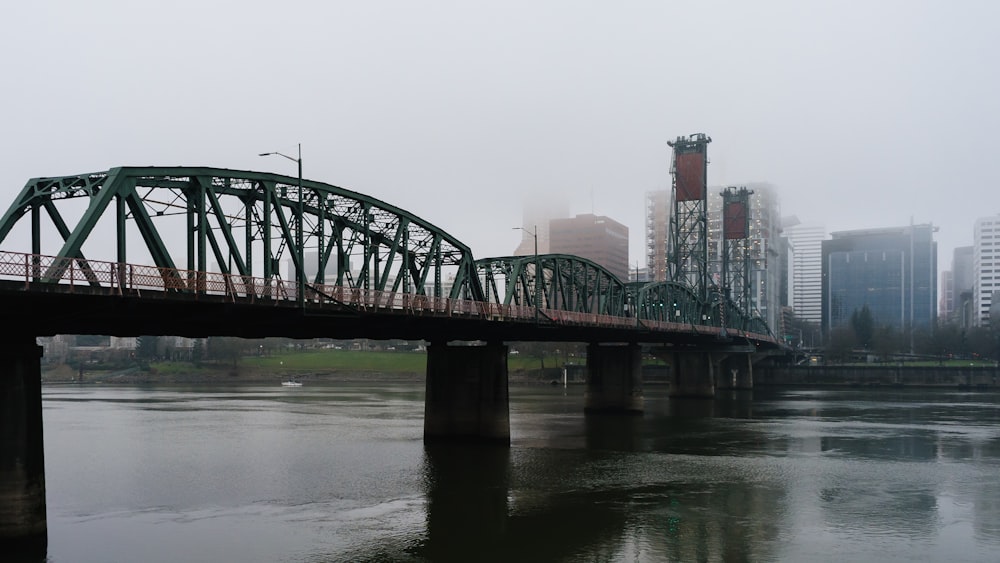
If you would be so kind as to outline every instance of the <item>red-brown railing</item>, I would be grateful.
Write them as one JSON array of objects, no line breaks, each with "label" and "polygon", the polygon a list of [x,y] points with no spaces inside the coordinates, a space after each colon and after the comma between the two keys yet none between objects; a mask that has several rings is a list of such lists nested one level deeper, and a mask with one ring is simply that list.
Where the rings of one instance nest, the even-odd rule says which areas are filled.
[{"label": "red-brown railing", "polygon": [[[24,282],[24,290],[31,291],[44,285],[45,291],[51,291],[53,285],[68,293],[86,290],[160,298],[168,298],[172,295],[189,299],[205,295],[225,298],[235,302],[295,302],[297,289],[294,281],[212,272],[206,272],[85,259],[58,257],[0,251],[0,280]],[[547,309],[527,306],[509,305],[396,292],[370,290],[332,285],[312,284],[307,286],[304,301],[309,308],[346,307],[369,313],[468,317],[507,322],[534,322],[536,316],[548,324],[575,326],[630,328],[660,332],[718,334],[719,327],[644,320],[635,318]],[[775,342],[769,336],[729,330],[730,334],[760,341]]]}]

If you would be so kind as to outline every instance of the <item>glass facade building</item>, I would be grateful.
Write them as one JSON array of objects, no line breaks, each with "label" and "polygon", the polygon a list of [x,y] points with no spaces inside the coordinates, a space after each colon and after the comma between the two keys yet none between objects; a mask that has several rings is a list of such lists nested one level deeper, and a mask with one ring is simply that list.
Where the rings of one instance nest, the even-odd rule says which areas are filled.
[{"label": "glass facade building", "polygon": [[890,326],[896,329],[933,327],[937,316],[937,250],[933,235],[935,228],[928,224],[903,227],[840,232],[832,234],[832,238],[822,242],[822,309],[823,327],[826,332],[849,324],[852,314],[867,305],[877,326]]}]

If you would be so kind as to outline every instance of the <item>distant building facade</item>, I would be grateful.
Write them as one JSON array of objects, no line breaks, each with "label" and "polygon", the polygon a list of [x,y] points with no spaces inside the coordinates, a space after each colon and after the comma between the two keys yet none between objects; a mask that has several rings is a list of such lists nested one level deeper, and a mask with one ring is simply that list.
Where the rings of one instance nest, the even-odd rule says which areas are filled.
[{"label": "distant building facade", "polygon": [[[304,273],[309,284],[318,278],[320,257],[319,252],[303,252],[304,268]],[[325,284],[335,284],[338,277],[338,266],[335,252],[328,261],[324,271],[323,280]],[[295,280],[296,271],[293,259],[286,262],[288,280]],[[348,262],[348,269],[350,266],[350,262]]]},{"label": "distant building facade", "polygon": [[822,242],[828,238],[825,226],[813,223],[800,223],[796,218],[787,221],[782,231],[782,236],[787,242],[786,248],[788,268],[787,273],[788,303],[797,318],[818,324],[822,323]]},{"label": "distant building facade", "polygon": [[672,200],[671,189],[647,192],[646,196],[645,219],[646,264],[650,281],[666,281],[668,274],[668,262],[670,223]]},{"label": "distant building facade", "polygon": [[928,328],[935,325],[937,310],[937,244],[933,239],[934,227],[928,224],[899,227],[861,230],[832,233],[832,239],[822,241],[822,318],[825,333],[848,324],[853,313],[867,306],[877,326],[890,326],[898,330],[912,328]]},{"label": "distant building facade", "polygon": [[972,321],[975,326],[990,327],[990,310],[994,291],[1000,290],[1000,215],[977,219],[974,226],[973,249],[973,266],[972,311],[973,317]]},{"label": "distant building facade", "polygon": [[610,271],[623,282],[629,281],[628,242],[628,227],[608,217],[589,214],[582,214],[572,218],[552,219],[549,223],[549,253],[569,254],[588,259],[602,266]]},{"label": "distant building facade", "polygon": [[940,296],[938,312],[938,319],[944,321],[950,321],[954,318],[955,310],[955,306],[954,276],[952,270],[945,270],[940,272],[940,281],[939,286]]},{"label": "distant building facade", "polygon": [[953,305],[948,319],[963,328],[973,327],[973,292],[975,275],[974,264],[974,246],[969,246],[954,248],[951,267],[951,289]]}]

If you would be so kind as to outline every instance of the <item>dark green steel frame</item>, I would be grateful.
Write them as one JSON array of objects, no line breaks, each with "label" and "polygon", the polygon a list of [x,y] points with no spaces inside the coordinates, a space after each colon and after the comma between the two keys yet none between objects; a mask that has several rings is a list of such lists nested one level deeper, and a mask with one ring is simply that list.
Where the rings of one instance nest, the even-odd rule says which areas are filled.
[{"label": "dark green steel frame", "polygon": [[540,308],[575,312],[624,316],[626,311],[627,293],[625,286],[614,274],[592,261],[577,256],[561,254],[545,254],[537,256],[514,256],[480,259],[476,263],[487,302],[535,307],[536,284],[535,265],[537,259],[541,276]]},{"label": "dark green steel frame", "polygon": [[749,195],[753,192],[744,187],[739,188],[727,187],[722,193],[722,221],[723,227],[721,235],[723,247],[722,252],[722,286],[726,295],[743,317],[749,318],[752,311],[750,273],[750,245],[749,232],[744,238],[726,238],[726,226],[730,220],[728,216],[730,203],[740,203],[747,214],[745,219],[749,224],[751,211]]},{"label": "dark green steel frame", "polygon": [[[117,167],[105,172],[30,180],[0,221],[0,245],[23,217],[30,217],[32,254],[42,254],[43,210],[63,242],[57,255],[77,260],[85,271],[84,244],[102,218],[113,212],[117,236],[115,261],[127,263],[126,223],[134,222],[156,267],[174,271],[181,262],[191,271],[206,271],[211,256],[222,273],[280,279],[279,263],[284,255],[291,259],[297,273],[306,271],[296,251],[296,216],[302,209],[303,247],[316,249],[316,275],[307,284],[329,283],[354,288],[484,300],[471,250],[455,238],[413,214],[366,195],[317,181],[300,180],[277,174],[198,167]],[[156,219],[179,208],[186,216],[186,251],[180,260],[171,254],[163,238],[177,234],[158,231]],[[89,197],[85,212],[72,226],[59,210],[60,201]],[[324,279],[332,260],[336,268],[337,280]],[[49,271],[38,278],[56,277],[57,271]],[[452,276],[450,289],[444,285],[448,275]]]},{"label": "dark green steel frame", "polygon": [[[668,276],[669,280],[697,288],[698,294],[702,300],[708,301],[710,292],[709,277],[707,182],[707,146],[712,140],[704,134],[694,134],[687,138],[679,137],[674,141],[667,144],[674,149],[671,163],[672,181],[672,198],[674,206],[671,222],[669,258],[668,262],[672,270]],[[702,157],[702,174],[701,199],[680,201],[677,192],[677,170],[676,166],[677,154],[701,153]]]}]

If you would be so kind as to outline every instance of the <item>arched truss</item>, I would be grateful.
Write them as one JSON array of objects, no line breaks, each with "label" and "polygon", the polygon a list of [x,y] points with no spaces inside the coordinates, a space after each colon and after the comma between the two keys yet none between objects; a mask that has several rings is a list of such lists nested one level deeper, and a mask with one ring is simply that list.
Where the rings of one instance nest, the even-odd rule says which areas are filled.
[{"label": "arched truss", "polygon": [[[303,272],[303,284],[329,284],[362,289],[481,300],[483,296],[470,248],[440,229],[414,215],[369,196],[324,183],[267,173],[198,167],[121,167],[102,172],[63,177],[31,179],[0,221],[0,243],[4,242],[22,218],[30,217],[31,254],[47,253],[75,260],[86,269],[85,247],[91,255],[95,230],[101,226],[115,238],[114,260],[123,264],[133,256],[145,254],[162,270],[214,271],[241,276],[261,276],[268,280],[282,277],[282,261],[287,261],[286,280]],[[57,250],[42,234],[57,233]],[[137,239],[143,241],[138,249],[125,244]],[[48,272],[43,278],[56,277],[57,272]],[[141,238],[126,235],[137,230]],[[111,252],[106,241],[101,250]]]},{"label": "arched truss", "polygon": [[[614,274],[592,261],[572,255],[554,254],[546,254],[537,256],[519,256],[488,258],[475,261],[485,295],[486,301],[506,305],[517,305],[534,307],[537,301],[539,308],[617,316],[625,316],[627,295],[625,286]],[[540,285],[536,274],[536,259],[541,277]]]},{"label": "arched truss", "polygon": [[714,292],[710,295],[712,302],[704,303],[696,293],[695,289],[679,283],[667,281],[644,284],[631,284],[630,288],[634,295],[633,299],[640,319],[663,322],[671,322],[728,328],[758,334],[769,334],[766,323],[760,316],[748,316],[737,303],[731,300],[722,300],[719,292]]},{"label": "arched truss", "polygon": [[691,324],[705,324],[706,309],[704,304],[697,294],[695,289],[677,282],[667,281],[645,284],[637,287],[635,300],[639,318],[645,320]]},{"label": "arched truss", "polygon": [[765,321],[759,315],[749,313],[736,300],[723,298],[720,292],[716,291],[711,294],[715,303],[709,309],[708,315],[711,319],[712,326],[720,326],[730,329],[734,329],[757,334],[770,334]]}]

